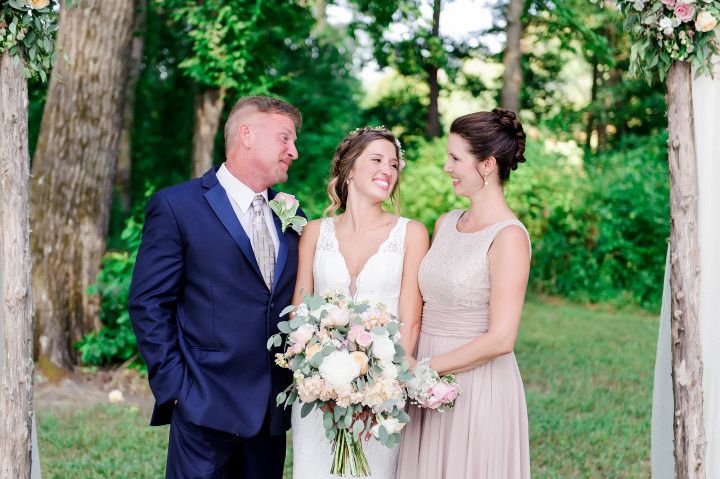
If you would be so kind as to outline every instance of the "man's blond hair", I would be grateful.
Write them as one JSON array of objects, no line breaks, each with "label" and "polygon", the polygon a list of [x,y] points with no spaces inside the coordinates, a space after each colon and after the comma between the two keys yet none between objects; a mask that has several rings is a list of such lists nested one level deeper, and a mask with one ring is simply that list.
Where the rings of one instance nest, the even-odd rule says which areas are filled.
[{"label": "man's blond hair", "polygon": [[264,96],[246,96],[239,99],[229,115],[224,127],[225,152],[227,156],[232,149],[235,137],[238,131],[238,127],[249,114],[257,112],[282,114],[288,116],[293,122],[297,131],[299,131],[302,125],[302,118],[298,109],[294,106],[280,99]]}]

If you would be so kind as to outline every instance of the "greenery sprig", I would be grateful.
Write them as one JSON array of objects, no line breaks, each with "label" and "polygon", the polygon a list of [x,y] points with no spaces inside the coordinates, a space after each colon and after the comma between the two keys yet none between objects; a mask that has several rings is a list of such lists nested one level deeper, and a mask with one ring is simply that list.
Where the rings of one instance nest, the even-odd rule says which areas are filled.
[{"label": "greenery sprig", "polygon": [[630,62],[630,72],[634,74],[643,74],[649,83],[654,78],[665,79],[673,62],[678,61],[687,61],[694,65],[698,75],[713,75],[712,56],[719,53],[720,41],[715,29],[720,18],[720,0],[621,0],[616,4],[625,15],[624,27],[630,34],[634,41],[631,49]]},{"label": "greenery sprig", "polygon": [[54,48],[59,12],[59,0],[0,0],[0,53],[8,52],[16,65],[23,61],[23,73],[28,78],[39,77],[43,82],[47,81],[47,77],[55,62]]}]

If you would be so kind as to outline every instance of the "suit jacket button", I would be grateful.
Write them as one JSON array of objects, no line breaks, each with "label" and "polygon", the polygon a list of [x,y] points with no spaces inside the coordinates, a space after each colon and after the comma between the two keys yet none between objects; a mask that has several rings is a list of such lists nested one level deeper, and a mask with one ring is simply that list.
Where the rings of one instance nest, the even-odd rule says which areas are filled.
[{"label": "suit jacket button", "polygon": [[270,305],[271,308],[274,308],[275,307],[274,302],[271,302]]}]

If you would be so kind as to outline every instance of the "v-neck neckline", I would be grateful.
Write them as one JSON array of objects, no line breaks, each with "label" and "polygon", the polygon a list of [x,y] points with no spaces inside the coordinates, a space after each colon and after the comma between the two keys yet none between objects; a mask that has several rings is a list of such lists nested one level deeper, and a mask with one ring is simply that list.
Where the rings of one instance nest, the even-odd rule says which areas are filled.
[{"label": "v-neck neckline", "polygon": [[[381,252],[383,247],[391,238],[395,230],[400,223],[401,218],[398,218],[385,239],[380,244],[374,253],[369,256],[366,260],[356,276],[353,277],[350,273],[345,255],[342,252],[336,232],[335,218],[331,217],[330,221],[332,229],[332,236],[336,245],[338,254],[340,255],[348,280],[348,290],[353,298],[357,295],[357,287],[359,278],[361,277],[370,261]],[[354,294],[350,289],[353,283],[354,278],[355,290]]]}]

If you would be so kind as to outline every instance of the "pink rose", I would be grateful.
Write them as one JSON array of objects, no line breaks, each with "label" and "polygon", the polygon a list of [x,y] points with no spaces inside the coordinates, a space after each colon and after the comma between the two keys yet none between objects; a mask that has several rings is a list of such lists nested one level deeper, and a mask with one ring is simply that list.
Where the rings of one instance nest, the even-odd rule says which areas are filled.
[{"label": "pink rose", "polygon": [[458,392],[456,387],[447,383],[443,381],[441,381],[433,386],[430,390],[434,397],[435,397],[443,403],[449,403],[453,401],[457,396]]},{"label": "pink rose", "polygon": [[348,339],[355,342],[362,347],[365,348],[369,347],[373,341],[373,334],[365,329],[362,325],[358,324],[353,325],[348,333]]},{"label": "pink rose", "polygon": [[694,7],[690,4],[686,3],[680,3],[675,5],[675,9],[674,10],[676,18],[682,22],[688,22],[693,20],[695,11]]},{"label": "pink rose", "polygon": [[431,409],[435,409],[437,408],[443,404],[441,400],[434,396],[431,396],[426,402],[423,406]]},{"label": "pink rose", "polygon": [[674,8],[675,4],[676,0],[662,0],[662,3],[667,6],[672,8],[673,6]]},{"label": "pink rose", "polygon": [[283,204],[286,209],[289,209],[296,205],[298,202],[294,195],[289,194],[287,193],[281,192],[277,193],[273,199]]}]

